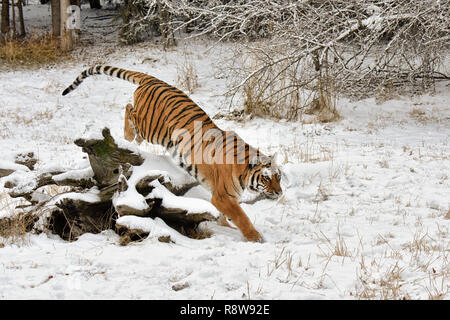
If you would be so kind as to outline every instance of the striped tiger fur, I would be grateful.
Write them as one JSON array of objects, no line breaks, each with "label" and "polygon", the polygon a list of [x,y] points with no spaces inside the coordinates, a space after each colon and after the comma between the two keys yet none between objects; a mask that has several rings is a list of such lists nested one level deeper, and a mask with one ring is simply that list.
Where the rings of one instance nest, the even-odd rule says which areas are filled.
[{"label": "striped tiger fur", "polygon": [[103,74],[126,80],[138,85],[134,93],[134,105],[128,104],[125,111],[125,123],[124,130],[125,138],[131,142],[134,138],[138,142],[145,140],[151,143],[162,145],[185,170],[212,192],[211,202],[220,212],[230,219],[240,230],[246,239],[250,241],[263,241],[260,233],[256,230],[238,202],[243,190],[247,188],[251,191],[261,193],[271,198],[278,198],[282,192],[280,185],[280,170],[275,164],[273,158],[266,156],[259,151],[243,141],[237,134],[231,131],[224,131],[217,127],[205,112],[184,93],[178,89],[152,76],[142,73],[104,65],[97,65],[82,72],[70,86],[61,93],[65,95],[73,90],[86,78],[92,75]]}]

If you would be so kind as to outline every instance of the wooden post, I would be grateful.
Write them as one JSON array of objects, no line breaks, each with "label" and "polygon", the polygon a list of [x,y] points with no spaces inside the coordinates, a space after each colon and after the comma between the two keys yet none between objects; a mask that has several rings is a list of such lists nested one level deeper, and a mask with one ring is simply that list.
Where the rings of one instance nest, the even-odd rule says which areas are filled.
[{"label": "wooden post", "polygon": [[15,7],[14,0],[11,3],[12,14],[11,15],[11,32],[13,37],[15,37],[16,33],[15,20]]},{"label": "wooden post", "polygon": [[67,27],[68,26],[67,22],[69,17],[67,10],[70,5],[70,0],[60,0],[61,5],[60,6],[60,16],[61,18],[60,23],[61,29],[60,27],[61,41],[61,50],[64,51],[71,51],[73,48],[73,43],[72,30]]},{"label": "wooden post", "polygon": [[60,0],[51,0],[51,6],[52,26],[52,31],[53,37],[59,37],[61,34],[61,18],[60,14],[61,14],[60,4]]}]

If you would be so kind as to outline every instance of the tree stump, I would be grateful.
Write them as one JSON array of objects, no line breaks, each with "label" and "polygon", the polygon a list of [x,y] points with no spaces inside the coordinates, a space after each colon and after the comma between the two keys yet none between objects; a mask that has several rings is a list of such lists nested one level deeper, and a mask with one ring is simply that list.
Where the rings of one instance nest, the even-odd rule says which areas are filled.
[{"label": "tree stump", "polygon": [[94,179],[100,187],[110,185],[118,182],[120,165],[125,169],[125,176],[128,177],[131,166],[139,166],[145,161],[141,156],[127,149],[119,148],[112,137],[108,128],[103,128],[102,133],[103,139],[77,139],[74,143],[78,146],[82,147],[82,151],[88,154],[90,164],[94,174]]}]

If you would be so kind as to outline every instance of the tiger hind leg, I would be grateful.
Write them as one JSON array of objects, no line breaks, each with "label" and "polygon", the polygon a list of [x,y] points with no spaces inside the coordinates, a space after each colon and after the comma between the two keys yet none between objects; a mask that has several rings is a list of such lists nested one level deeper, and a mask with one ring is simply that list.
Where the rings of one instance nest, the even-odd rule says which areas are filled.
[{"label": "tiger hind leg", "polygon": [[124,135],[125,139],[129,141],[133,141],[135,139],[138,144],[140,144],[143,140],[143,139],[137,130],[134,123],[135,123],[134,118],[135,120],[134,113],[134,109],[133,105],[129,104],[128,103],[125,110],[124,125]]}]

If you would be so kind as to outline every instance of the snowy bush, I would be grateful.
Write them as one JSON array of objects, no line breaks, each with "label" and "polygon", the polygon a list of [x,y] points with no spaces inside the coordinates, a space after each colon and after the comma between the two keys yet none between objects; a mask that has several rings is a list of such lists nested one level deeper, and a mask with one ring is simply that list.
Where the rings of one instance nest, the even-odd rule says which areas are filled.
[{"label": "snowy bush", "polygon": [[186,38],[208,35],[219,41],[237,41],[237,54],[227,65],[226,73],[233,82],[229,92],[233,97],[236,93],[243,94],[247,105],[246,110],[257,115],[266,115],[279,118],[297,119],[306,113],[329,113],[321,120],[326,121],[335,119],[337,115],[332,102],[338,93],[358,98],[376,95],[389,99],[395,92],[406,89],[410,92],[422,92],[433,87],[436,79],[449,79],[448,71],[442,69],[442,62],[449,44],[448,25],[449,6],[438,0],[375,0],[353,1],[336,0],[314,1],[254,0],[250,1],[232,0],[228,1],[216,0],[203,1],[175,0],[139,0],[126,2],[129,14],[124,20],[123,35],[131,41],[137,41],[150,32],[162,34],[166,44],[175,35]]},{"label": "snowy bush", "polygon": [[[256,101],[263,102],[259,112],[273,117],[293,119],[300,118],[306,113],[316,112],[325,120],[331,120],[337,117],[333,103],[335,96],[343,94],[355,98],[360,98],[376,95],[388,100],[396,92],[421,92],[433,88],[436,79],[449,79],[448,70],[442,70],[442,63],[448,49],[448,24],[444,16],[450,10],[439,1],[336,1],[266,2],[261,10],[273,12],[270,34],[266,39],[246,43],[239,47],[235,56],[228,62],[228,71],[233,79],[230,94],[243,93],[247,105]],[[323,109],[328,114],[323,118]]]},{"label": "snowy bush", "polygon": [[120,34],[122,40],[127,43],[134,43],[150,39],[156,36],[161,36],[166,40],[165,44],[167,45],[171,44],[169,40],[173,40],[172,34],[169,28],[169,20],[174,9],[170,6],[171,1],[163,0],[137,0],[133,1],[125,0],[121,10],[122,24]]}]

